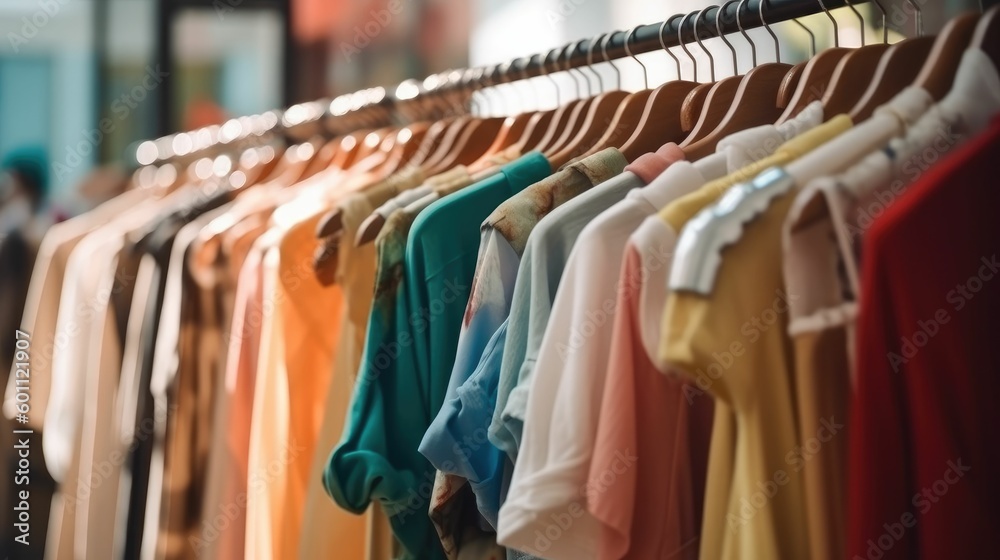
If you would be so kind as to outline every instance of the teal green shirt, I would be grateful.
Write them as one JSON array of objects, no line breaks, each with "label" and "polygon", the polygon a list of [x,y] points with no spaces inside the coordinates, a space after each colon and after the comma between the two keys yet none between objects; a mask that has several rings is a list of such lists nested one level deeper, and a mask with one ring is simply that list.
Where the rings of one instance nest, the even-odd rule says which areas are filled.
[{"label": "teal green shirt", "polygon": [[384,266],[380,261],[362,365],[358,375],[347,424],[342,440],[330,457],[324,480],[327,489],[341,507],[361,514],[374,498],[381,502],[407,558],[438,560],[445,556],[428,514],[436,470],[417,450],[422,437],[442,404],[454,361],[463,316],[471,290],[479,246],[481,224],[502,201],[551,174],[551,166],[542,155],[534,151],[501,168],[500,173],[435,202],[420,213],[410,226],[402,266]]}]

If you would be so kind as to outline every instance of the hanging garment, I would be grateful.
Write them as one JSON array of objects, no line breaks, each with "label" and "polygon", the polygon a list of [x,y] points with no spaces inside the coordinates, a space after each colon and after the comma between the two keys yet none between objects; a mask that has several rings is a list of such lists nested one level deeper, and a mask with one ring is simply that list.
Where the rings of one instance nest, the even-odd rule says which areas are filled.
[{"label": "hanging garment", "polygon": [[[382,502],[408,558],[443,558],[443,551],[425,513],[432,493],[435,471],[417,451],[418,443],[445,395],[444,377],[451,369],[462,315],[470,287],[478,246],[477,230],[485,215],[508,197],[550,174],[549,162],[535,152],[503,167],[501,173],[434,203],[421,212],[410,227],[403,270],[396,269],[393,282],[376,291],[363,364],[358,376],[349,424],[340,445],[333,451],[326,475],[327,488],[341,506],[351,511],[362,511],[374,496]],[[398,427],[391,432],[399,440],[388,446],[385,425]],[[364,482],[379,478],[377,487]]]},{"label": "hanging garment", "polygon": [[[775,513],[782,503],[799,505],[801,500],[795,483],[770,497],[778,498],[762,511],[750,510],[744,518],[740,509],[758,490],[757,484],[778,486],[773,476],[783,476],[786,484],[790,481],[789,472],[776,470],[784,466],[763,464],[760,456],[750,455],[771,448],[763,441],[749,440],[740,447],[747,455],[737,464],[735,455],[737,431],[732,400],[736,390],[729,391],[724,381],[755,377],[752,373],[759,362],[743,355],[753,352],[779,361],[785,353],[780,344],[782,330],[775,324],[765,344],[756,344],[766,332],[752,325],[744,329],[744,323],[770,309],[773,315],[788,297],[781,299],[760,274],[748,275],[746,270],[765,270],[768,264],[778,267],[778,252],[764,248],[760,258],[770,255],[772,260],[751,265],[732,265],[724,270],[710,299],[690,292],[671,292],[667,299],[662,328],[661,359],[673,369],[682,371],[717,397],[710,453],[701,553],[701,558],[714,558],[724,555],[747,557],[755,553],[795,557],[804,556],[807,544],[804,534],[793,529],[787,538],[779,539],[772,517],[780,514],[782,521],[803,522],[803,513],[792,510]],[[836,117],[784,144],[772,155],[736,173],[737,177],[751,177],[761,170],[787,162],[823,144],[849,128],[851,123],[847,117]],[[722,194],[721,190],[738,181],[727,178],[707,185],[667,206],[659,214],[677,231],[696,212]],[[795,436],[794,416],[774,419],[785,435],[788,449],[778,448],[781,456],[790,448]],[[759,281],[756,302],[737,296],[740,284]],[[733,304],[750,306],[740,312],[734,312]],[[755,408],[756,412],[774,414],[781,411]],[[748,544],[736,547],[728,541],[737,539]],[[744,247],[745,259],[756,258]],[[765,422],[764,430],[774,427],[771,422]],[[735,283],[723,289],[723,281]],[[784,320],[781,314],[770,322]],[[761,542],[749,537],[759,534]],[[730,305],[720,305],[717,301],[728,301]],[[767,238],[760,242],[767,248]],[[704,377],[713,374],[706,384]]]}]

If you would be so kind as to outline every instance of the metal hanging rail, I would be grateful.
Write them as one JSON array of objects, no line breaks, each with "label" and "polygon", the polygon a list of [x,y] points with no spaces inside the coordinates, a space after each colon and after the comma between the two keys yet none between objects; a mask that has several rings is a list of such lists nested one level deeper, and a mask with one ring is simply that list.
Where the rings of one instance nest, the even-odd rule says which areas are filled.
[{"label": "metal hanging rail", "polygon": [[468,94],[479,89],[655,51],[690,43],[701,40],[726,35],[787,21],[855,4],[844,0],[747,0],[710,7],[704,13],[704,19],[718,23],[718,29],[713,25],[696,25],[697,18],[684,18],[681,13],[661,22],[640,26],[630,31],[614,31],[599,38],[583,39],[548,51],[498,64],[460,70],[454,70],[431,76],[423,81],[407,80],[392,88],[373,88],[340,96],[332,100],[320,100],[291,106],[283,111],[272,111],[257,116],[234,119],[222,125],[190,132],[180,133],[140,143],[135,159],[141,165],[158,164],[180,158],[187,159],[236,145],[249,139],[271,136],[279,136],[300,141],[325,130],[331,122],[351,117],[374,126],[393,124],[404,105],[420,98],[458,92]]}]

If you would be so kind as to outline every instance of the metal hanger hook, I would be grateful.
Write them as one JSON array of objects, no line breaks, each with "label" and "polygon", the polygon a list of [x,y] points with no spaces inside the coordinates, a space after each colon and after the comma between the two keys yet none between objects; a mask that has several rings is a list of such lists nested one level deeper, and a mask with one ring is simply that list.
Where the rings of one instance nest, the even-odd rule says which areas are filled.
[{"label": "metal hanger hook", "polygon": [[811,56],[815,56],[817,52],[816,45],[816,39],[815,35],[812,30],[796,18],[793,18],[792,21],[794,23],[804,30],[809,35],[810,39],[810,50]]},{"label": "metal hanger hook", "polygon": [[[665,42],[663,33],[665,28],[674,18],[683,17],[681,14],[676,14],[661,23],[658,33],[659,42],[664,51],[674,60],[677,72],[677,79],[680,80],[682,79],[680,63],[679,59],[672,53],[666,45]],[[735,1],[737,0],[730,0]]]},{"label": "metal hanger hook", "polygon": [[[575,47],[575,43],[571,43],[562,49],[565,54],[565,64],[564,68],[573,80],[578,99],[582,98],[580,85],[578,80],[574,71],[582,76],[586,83],[586,77],[580,70],[573,68],[571,62],[570,63],[572,52]],[[588,98],[590,96],[589,89],[589,84],[586,85]]]},{"label": "metal hanger hook", "polygon": [[695,39],[700,48],[703,50],[708,57],[709,61],[710,75],[710,79],[713,83],[715,80],[715,71],[714,58],[709,50],[704,47],[699,33],[698,32],[698,24],[704,14],[714,6],[709,6],[698,12],[694,21],[694,27]]},{"label": "metal hanger hook", "polygon": [[552,84],[555,90],[556,104],[557,107],[561,105],[560,93],[558,84],[550,74],[547,67],[549,55],[551,55],[553,51],[551,51],[542,58],[541,65],[542,76],[548,79]]},{"label": "metal hanger hook", "polygon": [[845,0],[845,3],[850,10],[855,14],[859,21],[860,40],[862,48],[865,45],[865,31],[866,27],[865,22],[863,15],[859,12],[850,0]]},{"label": "metal hanger hook", "polygon": [[775,56],[777,64],[781,62],[780,55],[780,44],[777,36],[766,21],[764,17],[764,7],[767,0],[761,0],[759,3],[759,18],[765,29],[772,37],[775,45]]},{"label": "metal hanger hook", "polygon": [[[530,80],[527,71],[527,64],[520,69],[522,81],[528,83],[530,90],[533,102],[531,106],[537,111],[540,107],[540,97],[535,83]],[[514,67],[513,63],[511,67]]]},{"label": "metal hanger hook", "polygon": [[718,10],[715,19],[716,29],[719,37],[726,45],[730,50],[732,54],[733,64],[733,74],[734,76],[739,74],[738,67],[737,53],[734,47],[726,37],[721,26],[721,17],[727,6],[734,3],[738,2],[738,0],[729,0],[722,5]]},{"label": "metal hanger hook", "polygon": [[614,71],[616,76],[616,89],[621,90],[621,78],[620,71],[607,55],[607,47],[614,33],[614,31],[605,36],[601,49],[604,61],[610,65]]},{"label": "metal hanger hook", "polygon": [[625,38],[624,47],[626,54],[638,63],[642,69],[644,81],[644,89],[649,89],[647,71],[645,65],[629,50],[629,41],[636,31],[642,25],[637,25],[629,31]]},{"label": "metal hanger hook", "polygon": [[832,15],[825,5],[823,0],[816,0],[819,4],[823,11],[830,20],[832,24],[834,31],[834,48],[839,47],[839,28],[837,20]]},{"label": "metal hanger hook", "polygon": [[917,36],[921,38],[924,34],[924,30],[922,18],[922,11],[918,3],[913,0],[907,0],[907,3],[911,5],[915,11],[916,19],[916,23],[915,21]]},{"label": "metal hanger hook", "polygon": [[600,75],[593,67],[593,59],[592,57],[595,46],[605,34],[601,34],[596,38],[589,41],[586,58],[587,62],[587,68],[596,76],[599,87],[599,91],[603,92],[604,88],[602,79]]},{"label": "metal hanger hook", "polygon": [[883,39],[883,44],[888,44],[888,35],[887,18],[887,14],[885,9],[880,0],[871,0],[872,2],[877,8],[881,14],[881,19]]},{"label": "metal hanger hook", "polygon": [[691,12],[683,16],[677,30],[678,38],[678,42],[682,49],[691,61],[693,70],[693,80],[697,83],[697,64],[695,59],[687,47],[687,46],[683,39],[683,29],[687,18],[697,13],[698,12]]},{"label": "metal hanger hook", "polygon": [[740,14],[743,7],[748,4],[748,0],[741,0],[737,7],[737,18],[736,20],[738,29],[750,45],[751,49],[752,63],[751,69],[752,68],[757,66],[757,59],[756,46],[743,26]]}]

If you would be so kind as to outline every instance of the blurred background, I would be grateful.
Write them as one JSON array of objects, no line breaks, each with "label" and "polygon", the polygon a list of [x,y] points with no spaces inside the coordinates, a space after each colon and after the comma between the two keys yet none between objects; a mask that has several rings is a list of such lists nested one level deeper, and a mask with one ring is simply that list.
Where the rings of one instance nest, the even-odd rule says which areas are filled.
[{"label": "blurred background", "polygon": [[[653,22],[710,5],[710,0],[337,0],[1,0],[0,5],[0,193],[0,233],[24,226],[23,207],[36,214],[35,235],[49,224],[82,211],[109,196],[92,173],[125,173],[133,163],[138,141],[215,123],[231,118],[378,85],[385,86],[449,69],[497,62],[550,49],[576,39]],[[565,98],[598,83],[564,73],[499,88],[482,99],[493,112],[510,112],[555,102],[555,85]],[[915,33],[914,5],[921,10],[925,34],[934,32],[961,8],[979,8],[975,0],[883,0],[891,41]],[[882,40],[882,19],[871,3],[856,5],[865,23],[847,9],[834,10],[842,46]],[[787,22],[775,25],[785,62],[807,58],[811,40],[803,29]],[[633,61],[621,60],[614,67],[598,63],[595,69],[606,88],[620,75],[622,89],[643,88],[643,68]],[[650,85],[677,77],[673,61],[660,51],[640,55]],[[821,14],[800,20],[815,34],[818,49],[833,45],[833,26],[828,16]],[[703,44],[715,59],[716,77],[734,74],[731,53],[715,38]],[[774,43],[762,28],[751,31],[759,62],[773,60]],[[743,72],[750,66],[749,44],[741,37],[730,37]],[[708,54],[692,46],[701,82],[708,79]],[[693,77],[691,58],[679,51],[686,79]]]}]

